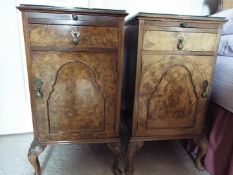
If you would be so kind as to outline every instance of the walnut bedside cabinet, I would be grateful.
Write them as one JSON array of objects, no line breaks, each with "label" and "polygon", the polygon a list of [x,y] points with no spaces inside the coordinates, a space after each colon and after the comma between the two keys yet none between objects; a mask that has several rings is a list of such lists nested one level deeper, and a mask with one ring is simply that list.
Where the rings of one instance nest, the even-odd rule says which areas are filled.
[{"label": "walnut bedside cabinet", "polygon": [[142,145],[144,141],[175,139],[184,139],[193,138],[200,148],[195,161],[197,168],[202,169],[201,159],[205,155],[208,143],[203,134],[205,119],[205,115],[208,103],[211,86],[211,82],[214,69],[221,27],[225,20],[222,18],[200,17],[172,15],[166,15],[143,13],[139,13],[127,21],[125,27],[125,63],[126,76],[124,81],[124,85],[128,101],[128,112],[132,119],[132,128],[130,128],[132,135],[128,146],[127,159],[127,163],[125,171],[127,175],[132,175],[133,171],[133,158]]},{"label": "walnut bedside cabinet", "polygon": [[68,8],[45,6],[23,5],[17,7],[22,13],[27,62],[28,76],[30,91],[34,133],[34,139],[29,150],[28,158],[34,168],[37,175],[41,173],[38,157],[48,144],[75,143],[107,143],[109,149],[113,152],[115,157],[114,164],[114,170],[115,174],[121,174],[118,165],[118,161],[122,153],[122,148],[119,136],[120,108],[121,102],[122,62],[123,53],[124,17],[127,15],[125,11],[77,8]]}]

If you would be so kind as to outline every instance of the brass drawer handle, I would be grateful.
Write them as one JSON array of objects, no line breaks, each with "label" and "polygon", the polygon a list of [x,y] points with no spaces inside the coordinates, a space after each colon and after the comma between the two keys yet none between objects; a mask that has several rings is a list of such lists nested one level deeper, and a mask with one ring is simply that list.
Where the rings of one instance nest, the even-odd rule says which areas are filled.
[{"label": "brass drawer handle", "polygon": [[78,20],[78,15],[76,14],[72,14],[72,19],[74,20]]},{"label": "brass drawer handle", "polygon": [[179,37],[177,42],[177,46],[178,50],[182,50],[184,47],[184,38],[183,37]]},{"label": "brass drawer handle", "polygon": [[202,84],[203,91],[201,95],[202,98],[207,98],[209,96],[208,85],[209,85],[208,80],[204,80]]},{"label": "brass drawer handle", "polygon": [[40,78],[36,78],[35,81],[36,94],[36,98],[38,98],[38,99],[43,97],[43,93],[41,92],[41,88],[43,84],[42,80]]},{"label": "brass drawer handle", "polygon": [[75,45],[77,45],[79,43],[80,35],[80,31],[79,33],[78,29],[75,29],[71,31],[72,40]]}]

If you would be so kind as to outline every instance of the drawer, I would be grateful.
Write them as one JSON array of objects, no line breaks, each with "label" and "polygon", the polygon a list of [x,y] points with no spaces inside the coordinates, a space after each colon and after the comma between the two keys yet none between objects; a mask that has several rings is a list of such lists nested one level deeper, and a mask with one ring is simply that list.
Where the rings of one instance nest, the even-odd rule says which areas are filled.
[{"label": "drawer", "polygon": [[149,30],[145,30],[143,42],[143,50],[159,50],[164,51],[168,50],[175,51],[182,51],[180,50],[189,51],[216,51],[217,37],[218,39],[217,34],[213,33],[190,32],[186,32],[178,31],[179,32],[171,31],[161,31]]},{"label": "drawer", "polygon": [[181,20],[169,20],[165,22],[164,21],[160,21],[146,20],[145,23],[145,25],[151,26],[162,27],[179,27],[185,29],[218,29],[219,25],[218,23],[208,23],[208,26],[206,22],[207,21],[197,21]]},{"label": "drawer", "polygon": [[70,47],[78,47],[82,48],[84,47],[88,48],[92,47],[97,48],[117,48],[118,46],[118,28],[114,27],[99,27],[79,26],[57,25],[49,25],[31,24],[30,27],[30,42],[31,46],[43,46],[50,47],[48,46],[55,47],[53,46]]},{"label": "drawer", "polygon": [[[85,20],[89,21],[93,21],[97,19],[98,19],[99,16],[93,15],[86,15],[73,13],[71,14],[65,14],[49,13],[42,13],[34,12],[30,12],[29,15],[29,19],[33,20],[31,21],[38,19],[42,19],[59,20],[70,20],[79,21],[79,20],[81,21]],[[101,17],[103,17],[102,15]],[[106,18],[108,18],[107,16]]]},{"label": "drawer", "polygon": [[61,13],[62,14],[54,13],[46,13],[30,12],[29,15],[29,23],[32,24],[43,24],[70,25],[83,25],[88,26],[86,25],[97,26],[118,26],[120,23],[120,19],[116,17],[112,16],[107,16],[103,14],[94,15],[80,14],[82,12],[76,13],[65,14]]}]

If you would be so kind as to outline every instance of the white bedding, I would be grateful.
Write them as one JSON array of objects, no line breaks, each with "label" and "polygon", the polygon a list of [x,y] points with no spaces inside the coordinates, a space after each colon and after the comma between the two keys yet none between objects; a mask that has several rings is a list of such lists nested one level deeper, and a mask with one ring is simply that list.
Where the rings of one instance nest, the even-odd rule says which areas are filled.
[{"label": "white bedding", "polygon": [[223,25],[222,34],[220,41],[218,55],[213,80],[212,91],[211,96],[211,100],[227,109],[228,110],[232,112],[233,112],[233,9],[228,9],[212,16],[219,17],[227,17],[225,18],[229,20]]},{"label": "white bedding", "polygon": [[224,17],[229,21],[227,22],[223,25],[222,31],[222,35],[226,35],[233,34],[233,9],[227,9],[229,10],[225,10],[220,12],[213,15],[211,16],[216,17]]},{"label": "white bedding", "polygon": [[[225,35],[221,36],[219,46],[218,55],[223,56],[232,56],[233,58],[233,34],[229,35]],[[233,28],[232,29],[233,31]]]},{"label": "white bedding", "polygon": [[216,103],[224,107],[230,111],[233,112],[233,57],[219,56],[218,55],[217,62],[215,69],[215,73],[214,75],[212,88],[211,99],[212,100]]}]

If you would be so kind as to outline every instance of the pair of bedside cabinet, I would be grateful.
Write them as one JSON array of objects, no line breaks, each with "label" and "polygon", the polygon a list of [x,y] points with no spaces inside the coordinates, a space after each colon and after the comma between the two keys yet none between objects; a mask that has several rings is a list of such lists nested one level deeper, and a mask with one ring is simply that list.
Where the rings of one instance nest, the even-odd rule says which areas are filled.
[{"label": "pair of bedside cabinet", "polygon": [[[114,10],[71,8],[44,6],[22,5],[18,7],[22,12],[29,84],[30,88],[31,106],[33,119],[34,139],[28,153],[28,159],[33,166],[37,175],[41,174],[38,158],[48,144],[77,143],[106,143],[115,156],[113,169],[115,174],[123,174],[117,164],[122,157],[127,157],[127,164],[124,172],[128,175],[133,174],[133,158],[145,141],[169,139],[184,139],[193,138],[200,148],[195,161],[197,168],[202,169],[201,159],[205,154],[208,142],[203,134],[206,110],[208,103],[218,44],[219,36],[224,19],[220,18],[181,16],[140,13],[125,22],[124,18],[128,14],[124,11]],[[129,138],[126,152],[120,138],[120,126],[124,126],[122,135]]]}]

